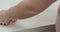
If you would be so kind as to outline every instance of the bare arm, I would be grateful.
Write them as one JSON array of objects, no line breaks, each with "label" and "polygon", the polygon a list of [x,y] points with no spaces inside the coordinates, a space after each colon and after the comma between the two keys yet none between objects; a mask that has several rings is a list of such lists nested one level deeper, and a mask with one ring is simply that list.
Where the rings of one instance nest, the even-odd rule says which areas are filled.
[{"label": "bare arm", "polygon": [[6,12],[9,17],[17,18],[18,19],[22,19],[30,17],[42,12],[43,11],[47,8],[48,8],[48,6],[52,4],[52,3],[56,1],[57,0],[23,0],[22,2],[15,6],[11,8],[7,11]]}]

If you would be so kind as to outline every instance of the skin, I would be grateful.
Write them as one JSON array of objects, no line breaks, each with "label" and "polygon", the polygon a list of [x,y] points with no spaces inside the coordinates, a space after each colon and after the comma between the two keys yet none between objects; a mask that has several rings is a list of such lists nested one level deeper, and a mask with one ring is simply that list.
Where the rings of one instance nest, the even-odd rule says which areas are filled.
[{"label": "skin", "polygon": [[60,32],[60,7],[59,5],[58,14],[56,24],[56,32]]},{"label": "skin", "polygon": [[15,23],[16,19],[10,18],[8,18],[5,12],[6,11],[0,11],[0,25],[7,25]]},{"label": "skin", "polygon": [[10,23],[15,23],[16,19],[23,19],[28,18],[40,13],[50,6],[52,3],[56,1],[57,0],[23,0],[22,2],[15,6],[10,8],[11,9],[9,9],[5,11],[0,11],[1,12],[0,15],[0,24],[5,25],[12,24]]},{"label": "skin", "polygon": [[[6,13],[11,17],[13,17],[19,19],[24,19],[35,15],[42,12],[43,11],[47,8],[48,8],[48,6],[52,4],[55,0],[47,0],[49,1],[45,0],[27,0],[25,1],[26,0],[23,1],[16,6],[13,7],[9,9]],[[14,14],[13,15],[13,13],[14,13]],[[11,14],[12,14],[12,15],[11,16]]]}]

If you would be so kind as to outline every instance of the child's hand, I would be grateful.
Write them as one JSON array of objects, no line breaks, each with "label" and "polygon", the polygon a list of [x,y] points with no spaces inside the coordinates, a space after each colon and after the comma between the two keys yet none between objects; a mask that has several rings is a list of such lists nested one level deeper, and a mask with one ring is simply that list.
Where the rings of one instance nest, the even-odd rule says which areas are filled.
[{"label": "child's hand", "polygon": [[10,17],[6,15],[5,11],[0,11],[0,25],[7,25],[15,23],[16,19],[12,18],[8,18]]}]

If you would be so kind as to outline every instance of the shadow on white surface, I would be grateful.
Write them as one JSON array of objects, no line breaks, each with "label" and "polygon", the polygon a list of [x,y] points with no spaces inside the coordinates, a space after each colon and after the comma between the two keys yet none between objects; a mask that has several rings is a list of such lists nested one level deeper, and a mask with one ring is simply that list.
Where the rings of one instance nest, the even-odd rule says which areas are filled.
[{"label": "shadow on white surface", "polygon": [[12,32],[55,32],[55,25],[49,25],[47,26],[46,26],[34,28],[30,29],[32,28],[28,29],[26,29],[19,31],[21,30],[15,31]]},{"label": "shadow on white surface", "polygon": [[25,28],[20,25],[17,24],[19,23],[12,25],[5,26],[1,25],[0,26],[0,32],[10,32],[14,31],[23,30]]}]

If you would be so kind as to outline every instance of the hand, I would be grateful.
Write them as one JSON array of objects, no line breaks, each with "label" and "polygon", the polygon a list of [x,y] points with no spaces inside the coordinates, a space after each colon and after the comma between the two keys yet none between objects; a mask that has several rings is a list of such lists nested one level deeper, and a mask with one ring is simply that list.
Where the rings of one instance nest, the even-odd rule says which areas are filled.
[{"label": "hand", "polygon": [[5,11],[0,11],[0,25],[7,25],[12,24],[16,22],[16,19],[10,17],[9,19],[9,16],[6,15]]}]

